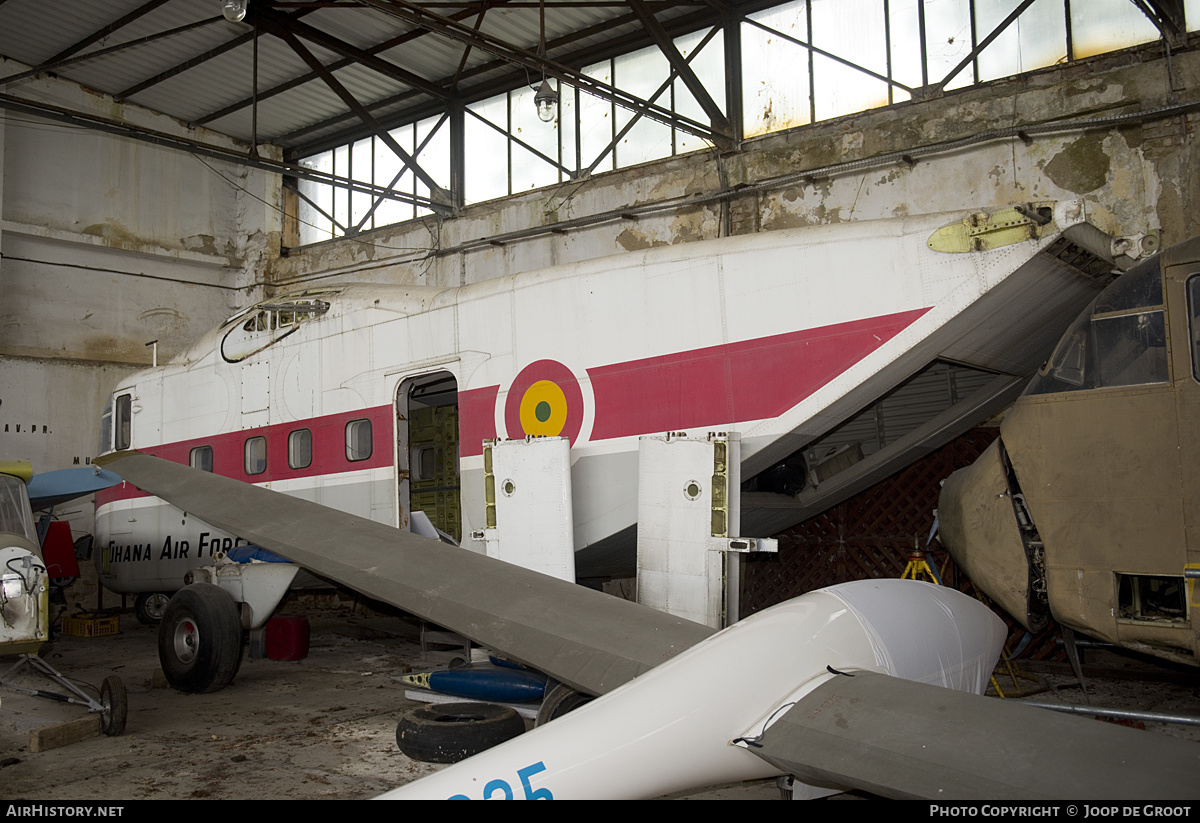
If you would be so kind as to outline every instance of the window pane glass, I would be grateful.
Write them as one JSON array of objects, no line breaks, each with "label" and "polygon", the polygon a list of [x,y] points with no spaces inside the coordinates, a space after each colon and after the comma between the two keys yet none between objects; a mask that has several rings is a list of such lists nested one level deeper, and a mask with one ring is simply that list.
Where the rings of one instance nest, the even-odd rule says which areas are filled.
[{"label": "window pane glass", "polygon": [[245,441],[245,472],[249,475],[255,475],[264,473],[267,465],[266,452],[266,441],[264,437],[253,437]]},{"label": "window pane glass", "polygon": [[503,95],[470,105],[464,119],[465,165],[465,198],[471,202],[479,202],[508,195],[508,153],[506,136],[478,121],[474,114],[493,123],[499,118],[501,128],[505,128],[507,113],[507,95]]},{"label": "window pane glass", "polygon": [[578,128],[578,112],[576,101],[579,92],[571,86],[563,86],[560,90],[559,118],[558,123],[559,127],[558,131],[560,143],[560,155],[562,165],[573,171],[578,171],[581,163],[576,148],[576,136]]},{"label": "window pane glass", "polygon": [[816,120],[823,120],[888,104],[887,84],[854,69],[820,55],[814,55],[813,66],[816,95]]},{"label": "window pane glass", "polygon": [[345,430],[346,454],[347,460],[354,462],[368,459],[372,453],[372,429],[370,420],[362,419],[347,423]]},{"label": "window pane glass", "polygon": [[[582,164],[585,168],[591,165],[605,148],[610,144],[614,135],[612,106],[609,102],[588,94],[580,94],[579,99],[579,111]],[[586,75],[606,83],[611,83],[611,61],[605,61],[583,69]],[[599,173],[613,169],[613,159],[611,151],[597,165],[594,171]]]},{"label": "window pane glass", "polygon": [[[369,138],[353,143],[351,161],[354,180],[370,183],[373,179],[373,149],[372,142],[375,138]],[[351,197],[352,208],[351,213],[351,225],[357,226],[360,221],[366,216],[372,204],[372,199],[369,194],[358,192],[352,192]],[[368,229],[373,227],[369,219],[363,228]]]},{"label": "window pane glass", "polygon": [[917,0],[890,0],[888,5],[889,19],[889,38],[892,62],[892,78],[912,89],[923,85],[921,62],[921,47]]},{"label": "window pane glass", "polygon": [[[1061,0],[1038,0],[1023,13],[979,55],[978,62],[981,82],[1053,65],[1066,57],[1066,21]],[[1017,7],[1019,0],[976,0],[975,5],[978,38],[984,39]]]},{"label": "window pane glass", "polygon": [[[341,226],[347,226],[349,219],[349,190],[343,187],[339,187],[334,190],[332,217]],[[334,149],[334,174],[345,177],[350,175],[350,146],[342,146]]]},{"label": "window pane glass", "polygon": [[[300,243],[305,244],[327,240],[333,237],[331,221],[305,199],[300,198],[298,215],[299,223]],[[332,212],[333,190],[331,186],[304,180],[300,180],[298,186],[299,191],[314,202],[327,214]],[[300,163],[302,167],[329,173],[333,172],[333,151],[327,151],[315,156],[303,159]]]},{"label": "window pane glass", "polygon": [[312,435],[310,430],[302,429],[291,432],[288,439],[288,457],[289,467],[293,469],[303,469],[309,467],[312,461]]},{"label": "window pane glass", "polygon": [[[448,119],[429,137],[429,132],[440,122],[440,116],[421,120],[416,126],[415,132],[416,146],[420,146],[424,141],[425,145],[416,157],[421,166],[442,189],[450,189],[450,132]],[[416,180],[415,193],[420,196],[429,197],[428,187]],[[431,213],[429,209],[416,208],[414,212],[415,217]]]},{"label": "window pane glass", "polygon": [[1071,3],[1071,18],[1073,59],[1078,59],[1159,39],[1159,32],[1146,16],[1132,3],[1127,0],[1088,0],[1087,3]]},{"label": "window pane glass", "polygon": [[[749,23],[741,25],[743,69],[743,108],[744,130],[747,137],[763,134],[810,123],[809,53],[807,49]],[[807,19],[803,2],[796,2],[751,15],[751,19],[803,42],[807,42]]]},{"label": "window pane glass", "polygon": [[[725,111],[725,89],[723,40],[719,33],[690,60],[689,65],[719,107]],[[709,120],[681,79],[677,78],[674,83],[674,110],[678,113],[706,124]],[[675,139],[675,153],[682,153],[708,147],[708,141],[684,131],[676,130]],[[675,39],[676,47],[685,58],[690,57],[708,31],[701,31]]]},{"label": "window pane glass", "polygon": [[[557,159],[557,122],[543,122],[538,118],[534,101],[536,89],[524,87],[510,93],[509,99],[511,124],[514,137],[552,159]],[[511,146],[512,168],[512,192],[523,191],[559,182],[558,169],[516,142]]]},{"label": "window pane glass", "polygon": [[[411,171],[406,168],[399,157],[381,140],[376,139],[374,149],[374,182],[380,186],[391,186],[395,191],[411,193],[413,177]],[[384,199],[375,206],[373,217],[374,227],[388,225],[410,219],[414,216],[412,205],[394,200]],[[412,154],[412,126],[405,126],[388,132],[390,136]]]},{"label": "window pane glass", "polygon": [[[968,0],[925,0],[926,47],[929,83],[939,83],[946,79],[946,75],[972,51],[971,25]],[[973,68],[969,64],[951,80],[945,88],[952,89],[969,85],[974,81]]]}]

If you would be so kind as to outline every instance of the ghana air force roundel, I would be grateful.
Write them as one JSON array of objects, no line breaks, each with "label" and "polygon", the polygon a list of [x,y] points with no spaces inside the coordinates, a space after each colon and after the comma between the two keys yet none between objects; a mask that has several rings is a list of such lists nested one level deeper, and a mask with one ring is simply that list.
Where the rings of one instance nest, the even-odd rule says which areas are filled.
[{"label": "ghana air force roundel", "polygon": [[540,360],[527,365],[515,378],[509,390],[505,405],[505,425],[510,438],[522,438],[528,435],[539,436],[566,436],[573,445],[579,434],[583,420],[583,395],[574,374],[564,365],[554,360]]}]

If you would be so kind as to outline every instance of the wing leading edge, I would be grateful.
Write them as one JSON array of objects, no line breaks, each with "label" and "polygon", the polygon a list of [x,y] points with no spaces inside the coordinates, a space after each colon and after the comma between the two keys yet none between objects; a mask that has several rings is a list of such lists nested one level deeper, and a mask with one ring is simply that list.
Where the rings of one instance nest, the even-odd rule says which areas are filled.
[{"label": "wing leading edge", "polygon": [[104,460],[108,467],[136,486],[213,525],[277,553],[322,576],[455,631],[547,673],[575,689],[591,694],[604,694],[712,635],[715,630],[644,606],[310,502],[136,452],[125,452]]}]

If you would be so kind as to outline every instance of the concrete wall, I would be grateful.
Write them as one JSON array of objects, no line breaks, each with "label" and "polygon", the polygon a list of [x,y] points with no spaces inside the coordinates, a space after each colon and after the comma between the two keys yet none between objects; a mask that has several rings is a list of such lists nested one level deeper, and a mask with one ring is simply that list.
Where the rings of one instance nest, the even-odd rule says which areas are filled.
[{"label": "concrete wall", "polygon": [[[431,218],[296,250],[269,265],[270,282],[290,288],[318,276],[324,283],[349,280],[459,285],[529,269],[659,245],[796,226],[993,206],[1040,199],[1086,198],[1093,220],[1110,232],[1124,234],[1159,231],[1167,244],[1198,233],[1200,224],[1190,207],[1196,196],[1194,115],[1153,116],[1124,126],[1071,131],[1051,136],[984,140],[960,149],[917,157],[914,163],[869,161],[892,152],[911,153],[946,141],[977,138],[990,130],[1147,112],[1200,99],[1200,53],[1174,53],[1170,85],[1160,47],[1153,45],[1037,73],[755,139],[734,154],[698,153],[467,208],[459,217],[441,222]],[[620,219],[497,245],[477,244],[478,240],[534,226],[562,225],[573,218],[674,201],[684,204],[636,220]],[[813,184],[774,185],[768,181],[854,160],[866,162],[866,168],[820,175]],[[688,206],[686,202],[741,185],[758,187],[718,202]]]},{"label": "concrete wall", "polygon": [[[266,258],[278,253],[280,219],[274,205],[280,201],[279,178],[137,141],[0,111],[0,456],[31,458],[36,472],[87,464],[97,450],[100,415],[113,385],[126,374],[150,364],[154,353],[145,343],[157,339],[161,362],[259,294]],[[23,82],[5,90],[57,105],[125,119],[143,127],[226,146],[239,145],[219,134],[187,129],[172,119],[111,100],[65,81],[50,78]],[[76,531],[91,530],[91,503],[65,505]],[[13,74],[21,65],[0,60],[0,74]]]}]

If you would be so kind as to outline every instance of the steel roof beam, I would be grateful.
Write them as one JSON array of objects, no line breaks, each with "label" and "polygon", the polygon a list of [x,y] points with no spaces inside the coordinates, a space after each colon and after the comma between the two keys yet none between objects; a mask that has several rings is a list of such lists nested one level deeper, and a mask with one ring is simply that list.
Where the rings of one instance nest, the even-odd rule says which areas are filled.
[{"label": "steel roof beam", "polygon": [[[571,52],[572,63],[581,67],[597,60],[604,60],[650,44],[645,32],[638,31],[582,49]],[[524,73],[518,70],[471,87],[468,94],[457,95],[460,103],[468,103],[488,98],[524,84]],[[581,39],[585,39],[614,25],[622,25],[637,19],[630,13],[564,36],[547,44],[548,53],[559,50]],[[423,101],[417,105],[389,114],[382,120],[389,128],[439,114],[442,108]],[[289,157],[302,157],[320,152],[355,139],[354,135],[343,132],[333,137],[315,140],[286,150]],[[690,32],[706,26],[719,25],[710,12],[699,11],[671,22],[667,31]],[[306,134],[322,131],[347,121],[352,116],[348,112],[276,137],[279,142],[287,144]],[[406,92],[373,102],[369,107],[373,111],[415,98],[416,93]],[[505,65],[507,61],[497,59],[485,65],[477,66],[464,72],[461,79],[487,74]]]},{"label": "steel roof beam", "polygon": [[632,94],[578,72],[563,64],[518,47],[429,11],[408,0],[360,0],[365,3],[406,22],[491,53],[507,61],[556,78],[596,97],[607,100],[635,112],[641,111],[647,117],[720,144],[730,144],[730,136],[715,133],[709,126],[647,102]]},{"label": "steel roof beam", "polygon": [[297,38],[290,30],[277,27],[273,21],[263,21],[270,32],[284,40],[296,53],[359,118],[401,161],[404,165],[411,169],[416,177],[430,189],[432,199],[440,210],[445,210],[452,202],[448,191],[442,188],[399,144],[370,113]]},{"label": "steel roof beam", "polygon": [[[129,97],[171,78],[207,61],[253,40],[256,33],[252,30],[200,54],[114,95],[113,99],[117,102],[121,102]],[[311,12],[311,9],[300,9],[292,18],[297,19]]]},{"label": "steel roof beam", "polygon": [[[578,178],[583,179],[591,175],[607,155],[612,152],[615,148],[634,126],[641,117],[635,114],[613,138],[611,142],[600,152],[587,168],[579,172]],[[667,90],[677,75],[673,67],[667,79],[657,89],[650,99],[652,103]],[[716,34],[718,30],[715,26],[686,60],[689,62]]]},{"label": "steel roof beam", "polygon": [[[350,230],[343,231],[348,237],[359,234],[367,222],[386,198],[380,197],[374,200],[370,208],[359,222]],[[439,129],[449,118],[448,110],[415,149],[414,156],[419,156]],[[393,190],[407,169],[401,169],[385,187],[389,190]]]},{"label": "steel roof beam", "polygon": [[[523,83],[518,74],[512,74],[471,89],[469,95],[454,95],[459,103],[472,102],[512,88]],[[547,43],[547,51],[553,51],[607,29],[614,25],[620,25],[635,19],[631,13],[570,34]],[[330,117],[323,121],[303,127],[276,138],[285,143],[303,135],[324,130],[350,119],[351,115],[345,113]],[[423,102],[421,106],[398,115],[389,115],[388,124],[402,125],[422,117],[440,113],[441,108]],[[456,88],[461,80],[493,72],[500,66],[509,65],[505,60],[495,60],[490,63],[464,70],[451,84]],[[416,96],[413,92],[404,92],[369,104],[368,108],[374,110],[395,104]],[[580,56],[581,65],[588,62],[587,55],[601,47],[594,47],[588,50],[576,52],[573,56]],[[324,150],[327,146],[322,145],[316,148],[306,147],[296,152],[297,156]],[[328,142],[333,146],[346,142],[339,137]],[[502,4],[507,8],[510,4],[500,0],[495,0],[492,9]],[[432,33],[424,30],[416,30],[422,35]]]},{"label": "steel roof beam", "polygon": [[1164,38],[1180,38],[1186,31],[1183,6],[1180,0],[1131,0],[1135,5],[1151,20]]},{"label": "steel roof beam", "polygon": [[[285,92],[316,79],[316,73],[310,72],[258,93],[258,100],[261,101]],[[252,105],[254,97],[247,97],[237,102],[192,121],[189,126],[204,125]],[[365,50],[369,54],[374,55],[428,34],[425,30],[416,29],[405,33]],[[454,19],[464,19],[475,14],[482,4],[472,4],[472,8],[455,14]],[[337,71],[356,62],[347,58],[327,66],[332,71]],[[506,0],[492,0],[492,6],[507,5]]]},{"label": "steel roof beam", "polygon": [[447,94],[444,88],[385,60],[368,51],[362,50],[320,30],[292,19],[288,16],[260,9],[253,12],[254,18],[276,30],[282,27],[311,42],[336,53],[349,60],[366,67],[408,86],[440,99],[445,99]]},{"label": "steel roof beam", "polygon": [[44,63],[23,72],[0,79],[0,86],[45,72],[54,71],[73,64],[100,58],[141,45],[169,38],[182,33],[213,24],[224,19],[220,14],[212,17],[105,48],[65,58],[52,63]]},{"label": "steel roof beam", "polygon": [[162,5],[169,0],[150,0],[142,5],[120,18],[96,31],[50,58],[45,63],[52,64],[61,61],[145,15]]},{"label": "steel roof beam", "polygon": [[677,49],[672,39],[642,0],[627,0],[629,6],[640,20],[674,70],[709,118],[712,129],[715,133],[730,137],[729,120]]}]

